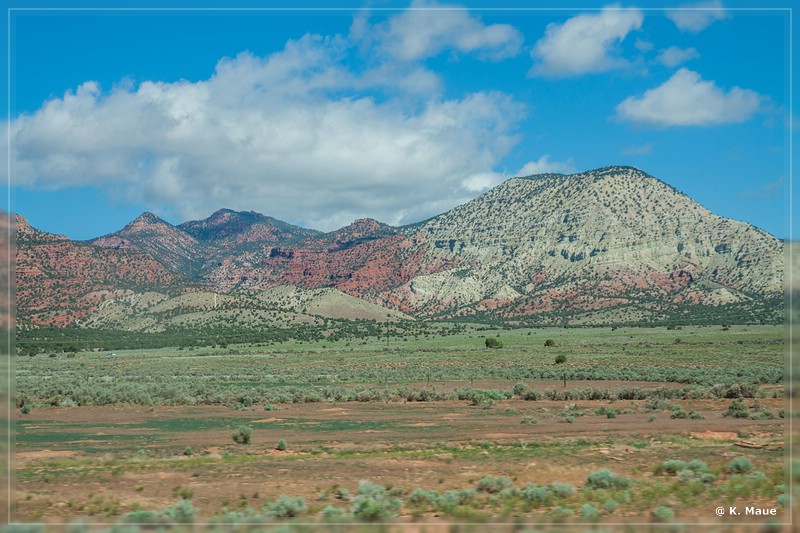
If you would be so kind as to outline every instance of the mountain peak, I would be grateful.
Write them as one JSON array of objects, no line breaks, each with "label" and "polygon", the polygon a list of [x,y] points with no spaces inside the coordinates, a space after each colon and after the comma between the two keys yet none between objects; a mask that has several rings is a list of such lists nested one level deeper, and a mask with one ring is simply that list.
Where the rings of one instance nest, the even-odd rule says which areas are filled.
[{"label": "mountain peak", "polygon": [[132,227],[144,225],[164,224],[168,224],[168,223],[153,213],[148,211],[146,211],[140,215],[125,227]]},{"label": "mountain peak", "polygon": [[362,218],[356,220],[350,224],[331,233],[340,241],[348,241],[357,239],[374,238],[396,234],[397,230],[372,218]]}]

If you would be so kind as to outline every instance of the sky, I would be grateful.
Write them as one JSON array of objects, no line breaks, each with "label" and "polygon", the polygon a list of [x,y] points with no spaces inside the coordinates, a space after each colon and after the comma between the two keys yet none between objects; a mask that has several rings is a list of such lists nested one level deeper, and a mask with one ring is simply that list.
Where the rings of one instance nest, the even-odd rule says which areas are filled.
[{"label": "sky", "polygon": [[[164,2],[59,2],[6,0],[9,84],[0,90],[8,104],[2,170],[9,184],[4,203],[42,230],[84,240],[118,230],[146,210],[174,224],[206,217],[221,208],[256,211],[301,226],[330,231],[367,216],[395,226],[417,222],[464,203],[512,177],[549,172],[574,173],[611,165],[632,165],[682,191],[717,214],[752,224],[780,238],[798,237],[798,226],[790,210],[793,193],[790,143],[799,121],[791,107],[790,0],[745,3],[737,1],[602,3],[580,0],[570,3],[509,1],[500,11],[487,2],[380,1],[348,3],[334,10],[332,2],[308,2],[303,10],[260,9],[293,6],[290,2],[172,2],[166,11]],[[196,9],[237,5],[243,10]]]}]

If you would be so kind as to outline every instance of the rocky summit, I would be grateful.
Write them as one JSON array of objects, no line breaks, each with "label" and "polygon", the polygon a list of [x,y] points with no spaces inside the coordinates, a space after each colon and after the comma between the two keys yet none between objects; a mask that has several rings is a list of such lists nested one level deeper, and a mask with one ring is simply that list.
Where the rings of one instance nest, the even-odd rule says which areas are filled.
[{"label": "rocky summit", "polygon": [[179,291],[211,291],[234,294],[243,290],[263,291],[280,286],[293,286],[300,290],[334,289],[388,310],[386,315],[425,318],[466,317],[533,321],[540,323],[615,323],[708,320],[780,321],[783,314],[784,243],[752,225],[719,217],[672,187],[633,167],[609,167],[571,175],[549,174],[513,178],[473,200],[424,222],[397,228],[366,218],[328,234],[302,228],[256,213],[221,209],[206,219],[174,226],[147,212],[119,231],[82,244],[38,232],[18,219],[17,278],[20,316],[39,323],[72,324],[81,314],[53,304],[35,284],[45,278],[62,280],[52,289],[64,292],[62,300],[100,302],[95,293],[112,299],[123,290],[128,298],[132,291],[180,286]]}]

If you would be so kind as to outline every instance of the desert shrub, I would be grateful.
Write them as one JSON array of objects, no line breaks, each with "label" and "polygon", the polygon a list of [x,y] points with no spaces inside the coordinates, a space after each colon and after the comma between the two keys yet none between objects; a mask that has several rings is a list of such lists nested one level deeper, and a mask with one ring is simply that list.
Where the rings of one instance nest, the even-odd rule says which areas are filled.
[{"label": "desert shrub", "polygon": [[735,398],[727,409],[723,413],[723,417],[748,418],[750,415],[749,409],[745,403],[739,398]]},{"label": "desert shrub", "polygon": [[555,357],[554,362],[556,364],[563,364],[567,362],[567,356],[564,354],[560,354]]},{"label": "desert shrub", "polygon": [[694,459],[688,463],[687,468],[688,468],[697,473],[705,473],[709,472],[709,468],[707,464],[703,461],[698,459]]},{"label": "desert shrub", "polygon": [[194,452],[191,446],[186,446],[183,451],[183,455],[186,456],[192,456]]},{"label": "desert shrub", "polygon": [[424,506],[434,506],[439,498],[439,493],[435,490],[428,490],[420,488],[416,488],[408,497],[408,502],[413,505]]},{"label": "desert shrub", "polygon": [[524,400],[529,401],[535,401],[540,400],[543,396],[541,392],[535,389],[529,389],[525,394],[523,397]]},{"label": "desert shrub", "polygon": [[250,444],[252,435],[252,428],[245,426],[241,426],[232,432],[231,437],[234,442],[238,444]]},{"label": "desert shrub", "polygon": [[605,416],[610,419],[615,418],[618,413],[619,412],[615,409],[604,407],[600,407],[595,410],[594,414],[598,416]]},{"label": "desert shrub", "polygon": [[749,418],[753,420],[771,420],[776,418],[775,414],[769,409],[764,409],[749,415]]},{"label": "desert shrub", "polygon": [[590,520],[596,520],[599,516],[599,512],[596,506],[590,503],[586,503],[580,507],[579,513],[582,518]]},{"label": "desert shrub", "polygon": [[307,511],[307,507],[304,498],[300,497],[296,498],[292,498],[287,496],[282,496],[275,501],[262,506],[262,511],[266,516],[280,518],[288,518],[298,516]]},{"label": "desert shrub", "polygon": [[650,513],[654,521],[659,522],[666,522],[671,520],[676,516],[672,508],[667,506],[659,506]]},{"label": "desert shrub", "polygon": [[485,347],[488,348],[498,349],[503,347],[503,345],[501,341],[495,337],[487,337],[485,340]]},{"label": "desert shrub", "polygon": [[494,493],[498,493],[504,489],[511,487],[514,484],[508,478],[501,476],[485,476],[478,481],[476,487],[479,492]]},{"label": "desert shrub", "polygon": [[545,502],[552,497],[552,491],[547,487],[539,486],[533,483],[530,483],[519,493],[525,500],[533,502]]},{"label": "desert shrub", "polygon": [[727,466],[728,472],[738,474],[742,474],[747,473],[751,471],[753,467],[752,462],[748,459],[744,457],[737,457],[729,462]]},{"label": "desert shrub", "polygon": [[452,513],[457,507],[469,505],[474,502],[477,496],[477,492],[473,489],[467,489],[463,490],[449,490],[440,495],[436,502],[438,509],[446,513]]},{"label": "desert shrub", "polygon": [[344,510],[338,507],[331,505],[327,505],[322,511],[322,517],[327,518],[338,518],[344,516],[345,512]]},{"label": "desert shrub", "polygon": [[656,470],[656,473],[665,473],[675,475],[680,471],[686,468],[686,463],[684,461],[675,459],[663,461]]},{"label": "desert shrub", "polygon": [[613,499],[608,499],[604,501],[603,506],[604,510],[609,513],[613,513],[618,507],[619,505],[617,501]]},{"label": "desert shrub", "polygon": [[215,524],[237,524],[258,522],[264,519],[261,516],[256,514],[252,509],[248,508],[241,510],[229,510],[224,507],[219,515],[211,517],[209,521]]},{"label": "desert shrub", "polygon": [[673,419],[688,419],[689,415],[682,406],[673,406],[670,417]]},{"label": "desert shrub", "polygon": [[554,496],[558,498],[567,498],[573,496],[576,492],[576,488],[572,485],[565,483],[557,482],[553,482],[549,487]]},{"label": "desert shrub", "polygon": [[558,506],[550,512],[549,515],[554,518],[565,518],[573,516],[574,512],[570,508],[562,506]]},{"label": "desert shrub", "polygon": [[285,451],[287,448],[287,444],[285,440],[284,439],[280,439],[277,444],[276,449],[279,451]]},{"label": "desert shrub", "polygon": [[514,385],[512,389],[513,395],[522,398],[524,398],[529,389],[527,383],[519,382]]},{"label": "desert shrub", "polygon": [[389,496],[384,487],[367,481],[361,481],[359,484],[358,494],[353,500],[351,511],[354,516],[360,519],[367,520],[378,520],[392,517],[396,515],[400,509],[402,504],[400,499]]},{"label": "desert shrub", "polygon": [[544,342],[544,346],[547,347],[551,347],[556,346],[556,342],[552,339],[548,339]]},{"label": "desert shrub", "polygon": [[676,476],[678,482],[687,482],[696,479],[696,473],[692,470],[687,468],[678,472]]},{"label": "desert shrub", "polygon": [[123,521],[127,523],[146,524],[155,524],[161,521],[158,514],[155,511],[139,509],[128,513],[123,517]]},{"label": "desert shrub", "polygon": [[689,411],[688,416],[690,419],[701,420],[705,419],[705,417],[701,414],[693,410]]},{"label": "desert shrub", "polygon": [[753,484],[763,484],[768,482],[768,478],[763,472],[759,471],[755,471],[750,474],[746,476],[749,482]]},{"label": "desert shrub", "polygon": [[490,399],[492,398],[481,398],[476,405],[482,409],[493,409],[497,405],[497,401]]},{"label": "desert shrub", "polygon": [[662,398],[656,397],[652,397],[647,399],[645,403],[645,410],[648,412],[658,412],[673,408],[672,403],[667,400]]},{"label": "desert shrub", "polygon": [[524,415],[521,420],[521,424],[534,425],[538,424],[538,419],[530,415]]},{"label": "desert shrub", "polygon": [[26,403],[20,408],[20,413],[24,415],[29,414],[32,410],[32,408],[30,404]]},{"label": "desert shrub", "polygon": [[700,478],[703,483],[712,483],[716,480],[716,476],[708,472],[701,472],[700,474]]},{"label": "desert shrub", "polygon": [[178,485],[173,488],[172,493],[173,497],[179,497],[182,499],[188,500],[192,498],[193,494],[193,490],[190,488],[182,485]]},{"label": "desert shrub", "polygon": [[164,518],[173,523],[193,523],[196,514],[190,500],[186,499],[181,499],[175,506],[167,507],[162,513]]},{"label": "desert shrub", "polygon": [[518,497],[519,492],[516,487],[513,486],[503,489],[498,493],[501,498],[507,498],[505,499],[514,498]]},{"label": "desert shrub", "polygon": [[594,489],[622,489],[630,487],[633,483],[629,478],[615,474],[607,469],[603,468],[590,474],[587,479],[586,485]]}]

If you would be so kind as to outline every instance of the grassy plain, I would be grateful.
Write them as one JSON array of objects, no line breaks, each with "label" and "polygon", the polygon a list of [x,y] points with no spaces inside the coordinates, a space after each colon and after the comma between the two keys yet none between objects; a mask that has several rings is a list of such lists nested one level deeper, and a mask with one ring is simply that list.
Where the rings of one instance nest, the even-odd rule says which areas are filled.
[{"label": "grassy plain", "polygon": [[[378,519],[499,520],[635,523],[657,521],[743,523],[743,517],[715,517],[717,505],[776,509],[775,521],[783,521],[787,488],[785,454],[784,329],[776,326],[502,329],[471,325],[415,336],[183,349],[172,348],[17,357],[17,404],[21,412],[16,423],[17,519],[62,521],[89,516],[110,521],[147,516],[154,521],[166,507],[190,506],[197,520],[239,521],[275,517],[293,504],[279,497],[304,498],[296,513],[313,522],[325,514],[363,517],[363,498],[377,499],[388,511]],[[628,480],[612,486],[593,485],[589,475],[606,468]],[[252,428],[251,444],[234,444],[230,433],[242,425]],[[486,349],[486,336],[500,338],[503,348]],[[683,460],[684,468],[663,470],[664,461]],[[747,459],[749,467],[740,470],[730,462]],[[376,484],[379,489],[358,485],[361,479]],[[565,364],[554,363],[558,354],[568,357]]]}]

